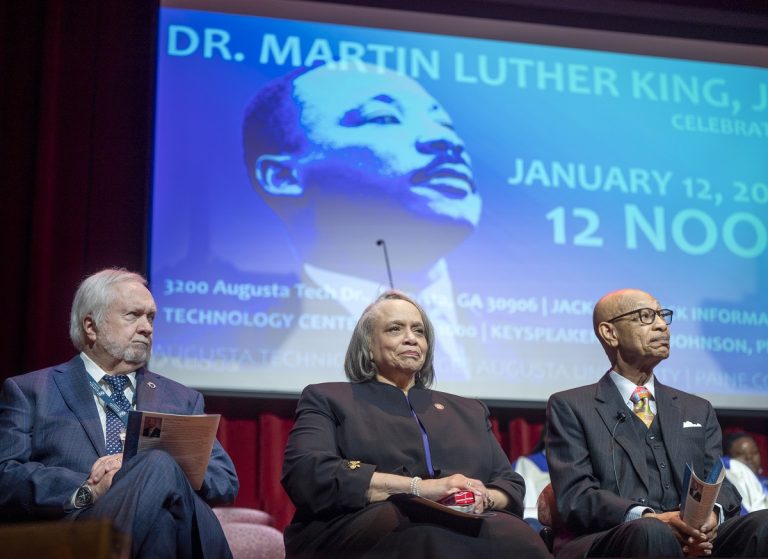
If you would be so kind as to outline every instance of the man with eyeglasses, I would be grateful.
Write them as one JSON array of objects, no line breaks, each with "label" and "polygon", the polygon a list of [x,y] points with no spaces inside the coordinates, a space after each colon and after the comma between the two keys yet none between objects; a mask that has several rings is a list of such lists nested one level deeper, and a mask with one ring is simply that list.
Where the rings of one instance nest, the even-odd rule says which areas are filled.
[{"label": "man with eyeglasses", "polygon": [[710,402],[664,385],[654,375],[654,367],[669,356],[672,310],[663,309],[652,295],[634,288],[609,293],[596,304],[593,314],[593,328],[610,361],[610,368],[597,383],[551,395],[547,408],[548,432],[546,440],[547,458],[558,508],[566,529],[557,534],[554,551],[557,558],[596,557],[768,556],[768,517],[763,510],[739,518],[741,496],[727,480],[722,485],[715,508],[702,526],[690,527],[681,520],[679,509],[685,463],[690,463],[697,474],[706,475],[721,455],[721,430]]}]

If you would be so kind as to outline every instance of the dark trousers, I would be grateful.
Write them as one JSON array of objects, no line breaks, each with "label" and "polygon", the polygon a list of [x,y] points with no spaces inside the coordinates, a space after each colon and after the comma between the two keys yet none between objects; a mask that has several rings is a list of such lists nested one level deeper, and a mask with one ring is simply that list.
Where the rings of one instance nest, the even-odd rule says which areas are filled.
[{"label": "dark trousers", "polygon": [[386,501],[372,504],[357,512],[339,518],[325,525],[324,529],[314,537],[305,539],[299,550],[290,536],[290,526],[286,536],[287,558],[305,558],[427,559],[444,557],[454,559],[508,558],[521,559],[551,558],[550,554],[540,537],[520,518],[499,511],[492,517],[484,518],[478,536],[463,534],[435,524],[413,522],[394,504]]},{"label": "dark trousers", "polygon": [[[610,530],[585,537],[593,540],[585,557],[624,557],[628,558],[683,557],[682,547],[666,524],[656,518],[643,518],[619,525]],[[732,518],[722,523],[717,530],[717,536],[713,543],[712,557],[768,557],[768,510],[761,510],[744,516]],[[567,557],[572,557],[567,543],[556,555]],[[570,545],[577,546],[584,543],[580,538],[573,541]]]},{"label": "dark trousers", "polygon": [[76,519],[111,518],[117,530],[131,535],[132,542],[132,557],[145,559],[208,558],[231,558],[231,553],[218,520],[208,505],[192,490],[185,475],[173,458],[164,452],[155,450],[140,453],[125,463],[115,476],[111,487],[95,504],[76,513]]}]

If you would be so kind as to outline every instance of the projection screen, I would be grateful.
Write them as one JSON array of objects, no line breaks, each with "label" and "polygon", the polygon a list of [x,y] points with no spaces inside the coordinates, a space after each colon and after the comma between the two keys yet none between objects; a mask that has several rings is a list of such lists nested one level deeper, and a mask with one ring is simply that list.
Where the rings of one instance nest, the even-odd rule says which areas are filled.
[{"label": "projection screen", "polygon": [[609,366],[591,328],[592,305],[606,292],[625,287],[643,288],[674,312],[670,358],[656,368],[661,382],[704,396],[720,407],[768,409],[768,50],[758,47],[326,4],[284,2],[164,2],[159,17],[150,279],[158,307],[152,368],[200,389],[280,395],[298,394],[308,383],[344,380],[343,360],[352,329],[364,308],[391,284],[421,301],[436,327],[436,389],[494,400],[543,402],[555,391],[595,381]]}]

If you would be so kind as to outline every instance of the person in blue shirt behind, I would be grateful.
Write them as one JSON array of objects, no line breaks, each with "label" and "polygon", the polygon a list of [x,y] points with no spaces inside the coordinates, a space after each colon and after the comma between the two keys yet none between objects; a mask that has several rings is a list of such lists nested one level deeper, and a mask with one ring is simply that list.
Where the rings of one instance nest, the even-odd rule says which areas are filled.
[{"label": "person in blue shirt behind", "polygon": [[761,478],[762,470],[760,453],[754,438],[746,432],[740,431],[727,434],[724,438],[723,447],[724,451],[723,462],[726,468],[726,475],[728,479],[737,489],[742,497],[742,515],[754,511],[768,508],[768,491],[766,491],[766,477]]},{"label": "person in blue shirt behind", "polygon": [[537,500],[541,492],[550,482],[549,469],[546,458],[544,439],[546,435],[547,428],[545,423],[539,439],[530,454],[519,457],[512,465],[513,470],[522,476],[525,482],[526,488],[524,503],[524,520],[535,530],[540,531],[543,527],[538,518]]}]

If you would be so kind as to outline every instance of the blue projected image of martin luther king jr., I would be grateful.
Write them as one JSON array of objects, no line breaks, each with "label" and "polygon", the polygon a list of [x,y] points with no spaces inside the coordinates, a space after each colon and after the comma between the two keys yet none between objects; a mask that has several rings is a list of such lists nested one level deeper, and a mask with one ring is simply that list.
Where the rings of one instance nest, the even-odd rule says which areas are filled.
[{"label": "blue projected image of martin luther king jr.", "polygon": [[418,290],[418,276],[475,229],[483,206],[473,178],[470,158],[446,110],[418,83],[409,77],[375,66],[353,61],[297,70],[266,85],[249,106],[244,125],[245,160],[252,184],[283,221],[303,261],[345,273],[379,278],[382,273],[382,259],[372,242],[379,238],[386,238],[400,282],[411,283]]},{"label": "blue projected image of martin luther king jr.", "polygon": [[[331,287],[347,286],[362,294],[357,302],[342,302],[352,316],[358,316],[366,302],[382,291],[387,277],[381,250],[375,246],[376,239],[386,239],[396,287],[411,293],[436,316],[436,325],[456,323],[455,299],[445,256],[476,229],[483,203],[474,181],[471,160],[447,110],[415,80],[405,75],[358,61],[343,61],[290,72],[262,87],[247,109],[243,129],[244,158],[252,185],[282,221],[302,264],[303,281]],[[448,337],[453,361],[463,361],[462,353]]]}]

